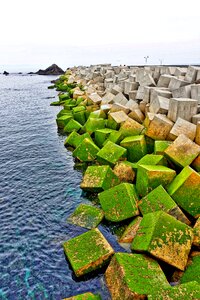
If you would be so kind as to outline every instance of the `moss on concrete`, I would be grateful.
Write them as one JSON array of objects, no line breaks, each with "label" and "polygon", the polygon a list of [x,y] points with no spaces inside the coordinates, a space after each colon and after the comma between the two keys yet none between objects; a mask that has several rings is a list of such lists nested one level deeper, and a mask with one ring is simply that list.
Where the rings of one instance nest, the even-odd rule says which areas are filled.
[{"label": "moss on concrete", "polygon": [[70,115],[64,115],[56,119],[57,125],[59,128],[64,128],[72,118],[72,115],[68,114]]},{"label": "moss on concrete", "polygon": [[155,141],[154,146],[154,153],[158,155],[164,155],[164,151],[166,150],[168,146],[172,144],[172,142],[170,141],[157,140],[159,141]]},{"label": "moss on concrete", "polygon": [[136,162],[140,159],[146,154],[147,154],[147,150],[146,143],[144,135],[136,135],[134,136],[129,136],[122,140],[120,144],[120,145],[126,149],[127,149],[127,157],[128,161],[132,162]]},{"label": "moss on concrete", "polygon": [[122,135],[123,139],[124,138],[131,136],[137,136],[141,134],[144,128],[144,126],[134,120],[130,118],[128,118],[125,122],[120,125],[120,127],[119,131]]},{"label": "moss on concrete", "polygon": [[102,128],[104,129],[99,129],[95,131],[95,142],[98,147],[101,148],[103,147],[103,144],[105,141],[109,136],[112,131],[113,133],[113,130],[108,128]]},{"label": "moss on concrete", "polygon": [[64,128],[64,132],[66,133],[70,133],[74,131],[79,131],[82,127],[82,125],[80,123],[73,119],[71,119]]},{"label": "moss on concrete", "polygon": [[198,282],[200,285],[200,254],[199,252],[197,256],[193,256],[192,259],[188,265],[180,280],[181,283],[184,283],[194,281]]},{"label": "moss on concrete", "polygon": [[132,243],[133,240],[136,235],[138,229],[141,221],[142,219],[142,217],[138,216],[136,217],[132,220],[132,221],[127,227],[123,233],[119,240],[119,243]]},{"label": "moss on concrete", "polygon": [[104,147],[97,153],[97,159],[100,163],[104,164],[108,164],[112,166],[113,166],[121,159],[126,157],[127,151],[126,149],[110,141],[108,141]]},{"label": "moss on concrete", "polygon": [[73,152],[73,156],[80,160],[80,161],[84,162],[91,161],[95,160],[96,156],[100,149],[88,138],[84,138],[84,139],[77,147]]}]

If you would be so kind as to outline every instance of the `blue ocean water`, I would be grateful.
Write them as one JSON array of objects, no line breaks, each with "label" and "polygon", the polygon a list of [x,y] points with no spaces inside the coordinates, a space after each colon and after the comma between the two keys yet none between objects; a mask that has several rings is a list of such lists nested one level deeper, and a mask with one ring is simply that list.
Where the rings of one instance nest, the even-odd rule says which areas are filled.
[{"label": "blue ocean water", "polygon": [[[88,202],[79,187],[82,176],[81,172],[74,169],[74,162],[70,151],[65,149],[63,143],[65,137],[58,133],[55,118],[61,108],[49,106],[51,102],[56,100],[51,97],[57,97],[57,92],[47,89],[54,76],[34,76],[12,75],[6,76],[0,75],[0,299],[8,300],[41,299],[59,299],[88,291],[101,294],[103,299],[110,299],[103,277],[103,273],[77,280],[74,276],[72,271],[65,258],[62,246],[62,242],[86,231],[82,228],[67,224],[66,219],[69,215],[80,202]],[[112,245],[116,251],[120,250],[116,242],[116,238],[107,227],[100,225],[100,229]]]}]

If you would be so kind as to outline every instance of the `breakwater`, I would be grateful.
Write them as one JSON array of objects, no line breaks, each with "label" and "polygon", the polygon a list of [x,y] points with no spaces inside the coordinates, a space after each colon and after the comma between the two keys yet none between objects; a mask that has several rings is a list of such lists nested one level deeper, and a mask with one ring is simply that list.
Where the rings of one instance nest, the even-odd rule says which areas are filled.
[{"label": "breakwater", "polygon": [[[199,139],[200,128],[199,117],[199,78],[200,72],[198,67],[179,68],[171,67],[149,67],[143,68],[113,67],[109,65],[101,65],[88,68],[80,67],[69,70],[54,83],[59,93],[59,100],[51,104],[55,106],[63,106],[57,117],[57,126],[68,135],[64,145],[72,147],[74,156],[84,170],[81,188],[96,197],[96,205],[79,205],[68,218],[68,222],[89,229],[85,233],[65,241],[63,247],[67,258],[77,278],[106,266],[105,279],[112,299],[134,299],[138,298],[159,299],[188,299],[191,295],[195,299],[199,299],[199,278],[191,275],[195,269],[199,269],[199,218],[200,210],[199,201],[200,191],[199,156],[200,152]],[[119,224],[125,221],[129,223],[123,234],[119,237],[119,243],[133,252],[127,253],[115,251],[101,231],[96,228],[103,218],[112,223]],[[75,299],[81,297],[99,299],[99,295],[89,295],[68,298]]]}]

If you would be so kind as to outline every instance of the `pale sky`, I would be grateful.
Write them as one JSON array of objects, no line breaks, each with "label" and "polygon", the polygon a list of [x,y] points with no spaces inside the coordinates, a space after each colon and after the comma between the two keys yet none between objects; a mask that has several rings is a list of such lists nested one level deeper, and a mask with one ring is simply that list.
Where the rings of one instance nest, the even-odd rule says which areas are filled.
[{"label": "pale sky", "polygon": [[96,63],[128,64],[144,64],[144,56],[149,56],[148,64],[159,64],[161,60],[163,64],[200,64],[200,0],[168,0],[164,1],[158,0],[103,0],[99,1],[91,0],[10,0],[0,0],[0,73],[5,69],[12,71],[35,71],[39,68],[45,68],[55,62],[64,69],[70,66],[79,65],[88,65]]}]

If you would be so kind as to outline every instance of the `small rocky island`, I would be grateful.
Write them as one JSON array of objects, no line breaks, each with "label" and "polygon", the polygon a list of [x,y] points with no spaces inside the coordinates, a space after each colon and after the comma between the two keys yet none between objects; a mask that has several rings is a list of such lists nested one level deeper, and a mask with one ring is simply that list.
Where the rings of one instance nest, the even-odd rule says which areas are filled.
[{"label": "small rocky island", "polygon": [[62,69],[55,64],[52,64],[52,65],[47,68],[48,69],[42,70],[41,69],[36,72],[35,74],[42,75],[61,75],[65,73]]}]

